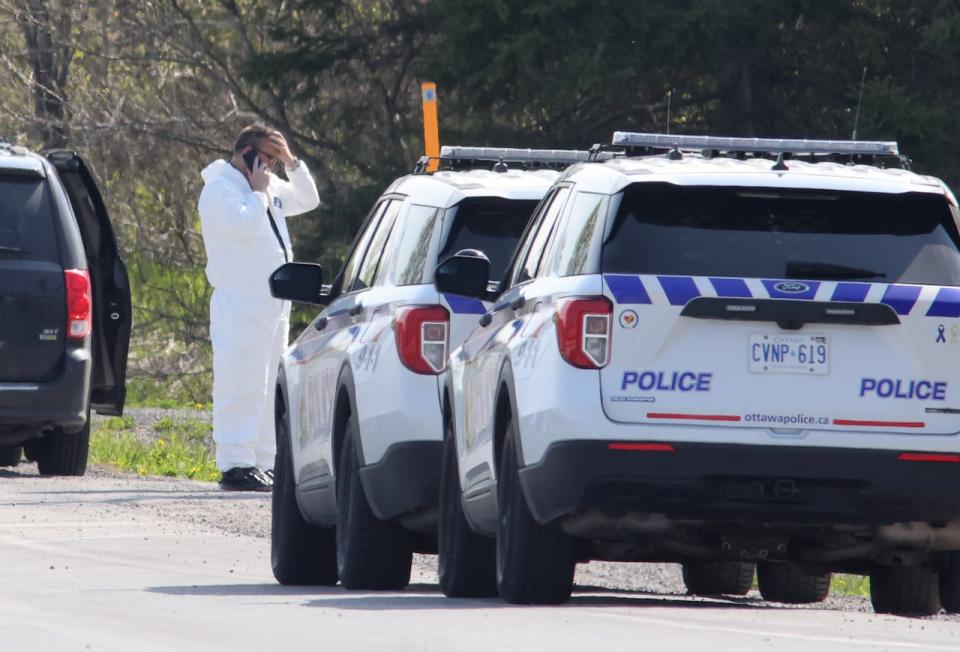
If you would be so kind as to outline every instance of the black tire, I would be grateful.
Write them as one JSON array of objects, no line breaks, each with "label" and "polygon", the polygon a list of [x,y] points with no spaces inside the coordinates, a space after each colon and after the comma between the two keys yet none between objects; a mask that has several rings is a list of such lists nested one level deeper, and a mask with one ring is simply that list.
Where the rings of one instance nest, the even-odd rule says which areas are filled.
[{"label": "black tire", "polygon": [[954,551],[946,554],[946,561],[944,566],[939,573],[939,594],[943,609],[948,613],[960,613],[960,553]]},{"label": "black tire", "polygon": [[61,430],[57,430],[29,443],[32,449],[32,457],[37,462],[38,471],[41,476],[84,476],[87,466],[90,436],[90,421],[89,414],[86,423],[80,430],[74,433],[66,433]]},{"label": "black tire", "polygon": [[14,446],[10,446],[0,447],[0,467],[17,467],[21,461],[23,449],[21,445],[16,445]]},{"label": "black tire", "polygon": [[505,601],[515,604],[558,604],[569,600],[572,591],[575,563],[572,537],[558,528],[542,525],[533,518],[520,485],[514,426],[511,420],[507,426],[498,487],[498,526],[496,538],[496,562],[498,592]]},{"label": "black tire", "polygon": [[941,608],[937,574],[930,569],[910,567],[879,567],[872,572],[870,583],[871,601],[875,612],[899,615],[932,615],[938,613]]},{"label": "black tire", "polygon": [[271,542],[271,563],[274,576],[279,583],[285,585],[335,585],[338,580],[336,556],[336,539],[334,530],[309,523],[304,519],[297,503],[293,470],[293,464],[286,411],[283,404],[279,402],[276,412],[277,449],[274,468],[274,482],[272,495]]},{"label": "black tire", "polygon": [[682,572],[684,584],[690,594],[705,596],[731,595],[740,596],[746,595],[752,587],[755,568],[755,564],[746,562],[728,561],[707,562],[703,561],[693,561],[682,564]]},{"label": "black tire", "polygon": [[343,446],[340,456],[337,486],[337,564],[340,582],[348,589],[377,590],[398,590],[404,588],[409,582],[412,560],[412,538],[409,532],[396,523],[382,521],[373,514],[363,488],[359,473],[359,460],[356,448],[357,433],[354,418],[350,417],[347,422]]},{"label": "black tire", "polygon": [[799,564],[788,562],[759,562],[757,570],[757,575],[759,590],[764,600],[792,604],[806,604],[820,602],[826,599],[829,594],[832,574],[828,573],[817,575],[809,575]]},{"label": "black tire", "polygon": [[463,513],[455,442],[451,426],[447,422],[442,455],[439,505],[438,552],[439,583],[444,594],[449,597],[489,597],[497,595],[496,574],[496,554],[495,539],[476,534],[470,527]]}]

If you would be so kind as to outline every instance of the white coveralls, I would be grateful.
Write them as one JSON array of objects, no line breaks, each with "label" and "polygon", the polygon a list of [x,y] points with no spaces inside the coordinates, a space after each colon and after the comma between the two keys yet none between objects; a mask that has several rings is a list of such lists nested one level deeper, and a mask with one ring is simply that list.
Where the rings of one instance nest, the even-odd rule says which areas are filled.
[{"label": "white coveralls", "polygon": [[289,302],[278,300],[269,295],[268,277],[285,262],[284,252],[267,215],[269,206],[289,259],[293,259],[285,216],[309,212],[319,205],[319,196],[312,176],[303,162],[287,172],[289,182],[272,175],[266,193],[253,191],[244,175],[225,160],[217,160],[201,171],[204,183],[198,206],[207,258],[206,275],[213,289],[210,305],[210,334],[213,351],[213,437],[216,444],[216,461],[221,472],[236,467],[273,468],[276,445],[273,406],[278,365],[289,335]]}]

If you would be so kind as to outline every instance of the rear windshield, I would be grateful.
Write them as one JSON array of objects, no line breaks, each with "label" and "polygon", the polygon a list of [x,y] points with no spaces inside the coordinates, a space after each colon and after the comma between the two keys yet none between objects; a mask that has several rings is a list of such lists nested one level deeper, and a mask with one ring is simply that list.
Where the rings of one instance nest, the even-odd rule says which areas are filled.
[{"label": "rear windshield", "polygon": [[438,257],[438,262],[462,249],[476,249],[481,251],[489,258],[491,265],[490,279],[501,278],[531,215],[539,202],[535,200],[513,200],[498,198],[467,198],[447,212],[447,220],[453,220],[446,243]]},{"label": "rear windshield", "polygon": [[0,259],[18,259],[57,262],[59,258],[50,199],[44,179],[27,176],[0,175]]},{"label": "rear windshield", "polygon": [[944,197],[927,193],[888,194],[841,191],[801,190],[780,191],[768,188],[688,187],[665,184],[634,184],[626,188],[603,248],[602,271],[612,273],[844,280],[850,279],[921,284],[960,285],[960,241],[953,213]]}]

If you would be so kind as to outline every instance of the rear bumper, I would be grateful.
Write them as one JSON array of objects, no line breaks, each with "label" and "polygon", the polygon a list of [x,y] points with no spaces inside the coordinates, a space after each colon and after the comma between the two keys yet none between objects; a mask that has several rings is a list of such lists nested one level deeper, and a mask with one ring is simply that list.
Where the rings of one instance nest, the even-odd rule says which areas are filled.
[{"label": "rear bumper", "polygon": [[685,443],[671,443],[673,452],[610,449],[608,441],[561,441],[550,446],[540,462],[521,469],[520,478],[530,510],[541,524],[581,510],[630,511],[665,514],[669,519],[724,523],[760,523],[810,525],[849,524],[878,524],[911,521],[951,520],[960,517],[960,463],[897,461],[899,451],[773,446]]},{"label": "rear bumper", "polygon": [[65,357],[61,375],[56,380],[40,383],[0,383],[0,445],[17,443],[16,439],[23,441],[49,429],[60,427],[69,433],[78,430],[87,422],[88,398],[90,390],[91,360],[88,348],[69,351]]},{"label": "rear bumper", "polygon": [[360,468],[360,477],[371,509],[378,518],[385,520],[424,508],[438,505],[440,468],[442,441],[410,441],[393,444],[389,447],[379,462]]}]

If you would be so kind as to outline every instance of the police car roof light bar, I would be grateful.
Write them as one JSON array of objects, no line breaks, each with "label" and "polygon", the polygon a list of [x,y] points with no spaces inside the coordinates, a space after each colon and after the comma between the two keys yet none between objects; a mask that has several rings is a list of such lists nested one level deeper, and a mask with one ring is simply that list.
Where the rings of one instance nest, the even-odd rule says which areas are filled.
[{"label": "police car roof light bar", "polygon": [[570,164],[588,160],[590,152],[586,150],[530,149],[463,146],[441,146],[440,160],[476,160],[500,162],[531,163]]},{"label": "police car roof light bar", "polygon": [[613,134],[612,145],[623,147],[642,147],[667,150],[713,150],[731,152],[761,152],[773,154],[787,153],[816,155],[821,154],[834,154],[888,156],[899,156],[898,143],[891,141],[819,140],[727,137],[655,134],[617,131]]}]

